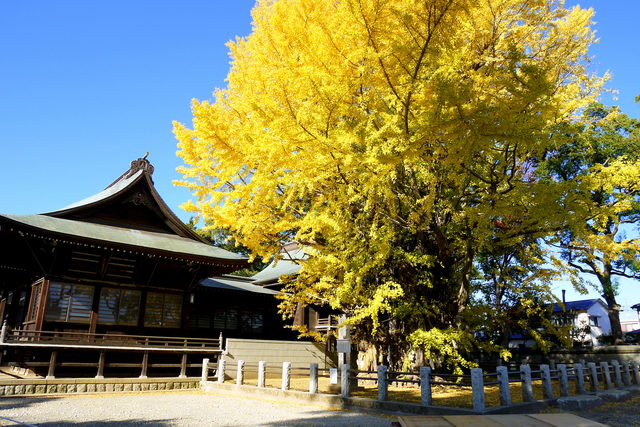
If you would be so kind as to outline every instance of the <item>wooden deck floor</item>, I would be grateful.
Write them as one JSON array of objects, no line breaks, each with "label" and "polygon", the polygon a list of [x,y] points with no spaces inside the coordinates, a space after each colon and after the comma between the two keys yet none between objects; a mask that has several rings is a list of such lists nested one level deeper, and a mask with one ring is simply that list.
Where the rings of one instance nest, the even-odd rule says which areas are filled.
[{"label": "wooden deck floor", "polygon": [[445,416],[409,416],[399,417],[399,422],[402,427],[515,427],[547,427],[551,426],[574,427],[606,427],[606,425],[602,424],[570,414],[541,414],[519,415],[467,415]]}]

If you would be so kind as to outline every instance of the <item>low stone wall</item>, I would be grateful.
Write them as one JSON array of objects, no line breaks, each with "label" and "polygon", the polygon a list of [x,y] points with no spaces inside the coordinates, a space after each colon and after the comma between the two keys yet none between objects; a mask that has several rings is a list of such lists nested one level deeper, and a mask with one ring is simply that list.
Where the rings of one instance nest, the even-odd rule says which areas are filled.
[{"label": "low stone wall", "polygon": [[[595,363],[616,361],[625,362],[627,361],[640,363],[640,345],[623,345],[619,346],[601,346],[590,348],[577,348],[553,350],[547,354],[532,350],[521,351],[512,349],[513,357],[510,362],[514,367],[520,364],[546,364],[553,360],[557,363],[564,363],[568,364],[584,362],[593,362]],[[495,363],[495,359],[480,360],[490,365]]]},{"label": "low stone wall", "polygon": [[200,378],[189,378],[152,378],[148,379],[132,378],[82,379],[22,379],[0,380],[0,396],[11,396],[57,394],[112,393],[131,392],[160,391],[184,389],[200,389]]},{"label": "low stone wall", "polygon": [[[226,338],[226,353],[224,357],[228,367],[237,366],[237,361],[242,360],[249,365],[257,365],[259,361],[265,361],[268,366],[276,366],[281,367],[283,362],[291,362],[293,368],[309,368],[311,363],[317,363],[319,368],[333,368],[337,366],[336,360],[337,356],[326,353],[324,343],[297,341],[279,341]],[[227,370],[226,375],[235,378],[235,368]]]}]

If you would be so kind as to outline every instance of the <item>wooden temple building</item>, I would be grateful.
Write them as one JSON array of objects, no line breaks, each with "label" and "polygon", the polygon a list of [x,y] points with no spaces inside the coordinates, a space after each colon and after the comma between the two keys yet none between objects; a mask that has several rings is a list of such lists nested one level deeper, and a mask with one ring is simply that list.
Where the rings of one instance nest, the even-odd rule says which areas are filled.
[{"label": "wooden temple building", "polygon": [[155,190],[152,177],[153,167],[145,157],[132,162],[129,169],[101,192],[57,211],[35,215],[0,215],[0,318],[3,324],[0,336],[0,350],[3,364],[10,362],[54,375],[53,369],[96,367],[98,376],[102,376],[105,367],[142,369],[141,375],[146,376],[148,367],[179,368],[183,376],[190,365],[205,357],[214,359],[223,350],[221,336],[280,339],[292,337],[292,333],[284,328],[276,309],[275,291],[256,285],[249,279],[224,275],[246,266],[247,258],[211,245],[177,218]]}]

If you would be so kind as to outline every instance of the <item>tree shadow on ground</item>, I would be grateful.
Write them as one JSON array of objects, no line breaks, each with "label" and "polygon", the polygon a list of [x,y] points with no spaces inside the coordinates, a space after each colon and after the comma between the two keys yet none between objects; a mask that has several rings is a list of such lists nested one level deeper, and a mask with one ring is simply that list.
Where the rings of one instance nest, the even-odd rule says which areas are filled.
[{"label": "tree shadow on ground", "polygon": [[45,401],[49,401],[57,399],[56,397],[37,398],[33,397],[2,397],[0,400],[0,415],[3,415],[2,411],[7,411],[12,409],[25,408]]}]

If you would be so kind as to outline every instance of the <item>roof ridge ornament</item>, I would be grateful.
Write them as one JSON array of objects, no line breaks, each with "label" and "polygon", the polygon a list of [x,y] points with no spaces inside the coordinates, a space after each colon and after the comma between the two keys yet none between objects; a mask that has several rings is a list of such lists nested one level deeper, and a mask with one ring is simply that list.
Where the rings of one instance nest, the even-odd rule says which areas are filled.
[{"label": "roof ridge ornament", "polygon": [[153,183],[152,175],[154,171],[154,167],[147,159],[149,152],[146,152],[144,157],[131,161],[130,168],[126,171],[113,182],[108,186],[104,189],[110,188],[122,180],[130,178],[134,175],[139,171],[146,172]]}]

